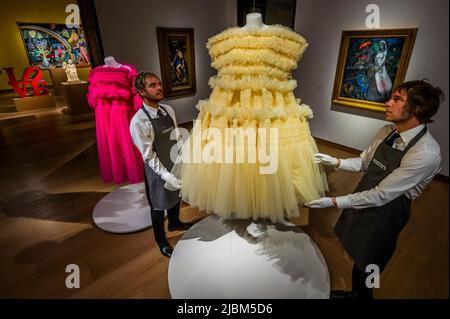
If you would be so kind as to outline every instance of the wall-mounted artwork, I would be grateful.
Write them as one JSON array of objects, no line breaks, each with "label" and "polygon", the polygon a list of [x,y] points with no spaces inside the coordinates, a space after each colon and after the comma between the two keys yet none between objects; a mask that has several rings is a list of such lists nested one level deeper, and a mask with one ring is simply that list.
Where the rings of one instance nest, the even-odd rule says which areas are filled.
[{"label": "wall-mounted artwork", "polygon": [[332,102],[338,105],[358,107],[380,111],[385,111],[384,103],[389,99],[393,89],[404,81],[416,34],[418,29],[391,29],[384,30],[343,31],[342,35],[333,93]]},{"label": "wall-mounted artwork", "polygon": [[194,34],[192,28],[168,28],[158,27],[157,30],[159,54],[162,80],[165,97],[182,96],[195,94],[196,90],[195,62],[194,45]]},{"label": "wall-mounted artwork", "polygon": [[28,58],[31,66],[36,66],[42,69],[48,69],[51,67],[62,67],[64,61],[71,59],[77,67],[89,66],[91,64],[87,46],[86,38],[82,26],[78,28],[67,28],[65,24],[18,23],[19,28]]}]

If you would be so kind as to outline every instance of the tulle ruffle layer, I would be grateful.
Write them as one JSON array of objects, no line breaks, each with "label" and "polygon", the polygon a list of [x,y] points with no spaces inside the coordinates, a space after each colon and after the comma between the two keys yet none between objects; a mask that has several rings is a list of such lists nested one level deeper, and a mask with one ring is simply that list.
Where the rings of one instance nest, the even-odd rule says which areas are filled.
[{"label": "tulle ruffle layer", "polygon": [[252,76],[244,75],[238,76],[226,75],[221,76],[216,76],[210,77],[209,82],[210,87],[214,89],[216,87],[226,90],[244,90],[248,89],[256,91],[264,89],[272,91],[287,92],[292,91],[296,88],[297,84],[297,80],[280,80],[261,75],[259,76]]},{"label": "tulle ruffle layer", "polygon": [[[226,142],[219,143],[221,156],[216,154],[215,162],[205,163],[195,163],[194,154],[198,154],[195,144],[200,139],[203,152],[209,143],[215,142],[216,135],[210,133],[209,129],[214,128],[226,135],[225,129],[231,127],[225,117],[218,117],[196,122],[190,137],[183,147],[183,155],[192,154],[190,159],[185,158],[181,168],[180,175],[183,185],[181,192],[182,199],[191,205],[209,213],[213,213],[226,218],[262,218],[269,219],[274,222],[282,222],[284,218],[299,217],[298,206],[315,199],[324,196],[328,188],[324,172],[320,166],[313,162],[314,153],[318,152],[317,147],[310,133],[307,121],[296,118],[290,118],[285,121],[279,120],[266,120],[257,124],[257,121],[247,121],[238,127],[242,129],[249,128],[258,132],[258,128],[267,128],[267,137],[271,128],[277,131],[276,147],[269,143],[264,152],[276,151],[276,169],[270,174],[262,174],[260,169],[267,166],[267,161],[262,162],[258,156],[256,161],[250,161],[251,156],[246,155],[243,162],[225,163]],[[240,150],[245,154],[259,153],[262,143],[250,144],[235,142],[243,148],[233,146],[236,153]]]},{"label": "tulle ruffle layer", "polygon": [[276,38],[289,40],[297,43],[300,45],[306,45],[306,40],[300,35],[294,32],[290,28],[280,25],[274,25],[263,29],[247,28],[231,27],[212,37],[208,40],[207,47],[209,51],[214,50],[214,46],[219,44],[223,41],[230,39],[234,41],[241,38],[252,37],[272,37]]},{"label": "tulle ruffle layer", "polygon": [[209,115],[213,117],[221,116],[225,117],[230,121],[237,119],[238,121],[257,119],[255,120],[262,121],[268,119],[280,119],[285,120],[290,117],[303,118],[313,118],[313,112],[309,106],[305,104],[295,104],[287,106],[253,108],[254,107],[228,107],[214,104],[208,101],[200,101],[197,106],[200,110],[199,119],[203,119]]}]

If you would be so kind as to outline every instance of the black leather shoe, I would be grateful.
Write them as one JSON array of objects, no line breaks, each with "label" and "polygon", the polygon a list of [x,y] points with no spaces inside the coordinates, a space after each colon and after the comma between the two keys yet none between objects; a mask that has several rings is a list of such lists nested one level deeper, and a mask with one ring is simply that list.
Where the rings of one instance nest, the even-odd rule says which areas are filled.
[{"label": "black leather shoe", "polygon": [[161,253],[164,256],[170,258],[172,254],[173,250],[169,244],[167,243],[159,246]]},{"label": "black leather shoe", "polygon": [[174,225],[168,225],[168,230],[171,231],[183,230],[187,230],[195,224],[191,223],[185,223],[181,222]]},{"label": "black leather shoe", "polygon": [[354,299],[353,296],[353,292],[351,291],[336,290],[332,290],[330,293],[330,299]]}]

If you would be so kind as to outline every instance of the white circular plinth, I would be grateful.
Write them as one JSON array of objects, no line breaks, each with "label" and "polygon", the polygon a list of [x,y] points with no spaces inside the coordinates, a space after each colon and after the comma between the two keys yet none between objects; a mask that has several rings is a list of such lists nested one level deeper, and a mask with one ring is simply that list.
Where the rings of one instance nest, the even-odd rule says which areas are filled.
[{"label": "white circular plinth", "polygon": [[150,227],[152,224],[150,209],[146,196],[144,183],[138,183],[124,186],[110,193],[101,199],[94,208],[93,215],[93,220],[98,227],[106,231],[116,233],[128,233],[138,231]]},{"label": "white circular plinth", "polygon": [[206,298],[229,299],[306,298],[329,299],[330,283],[328,269],[321,252],[307,234],[293,224],[275,224],[265,221],[239,220],[225,220],[212,215],[202,220],[186,231],[175,247],[169,263],[168,277],[171,296],[177,299]]}]

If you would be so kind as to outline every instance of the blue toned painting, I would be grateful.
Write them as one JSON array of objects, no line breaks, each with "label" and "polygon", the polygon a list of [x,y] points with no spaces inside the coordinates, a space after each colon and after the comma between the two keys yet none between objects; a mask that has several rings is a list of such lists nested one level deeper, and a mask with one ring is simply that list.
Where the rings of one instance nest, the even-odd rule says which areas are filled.
[{"label": "blue toned painting", "polygon": [[172,37],[168,36],[169,46],[169,56],[171,68],[171,79],[173,87],[180,86],[188,84],[189,78],[189,73],[187,60],[187,45],[186,43],[187,41],[185,37]]},{"label": "blue toned painting", "polygon": [[350,37],[344,69],[344,73],[342,83],[340,90],[340,96],[342,97],[383,103],[389,99],[398,70],[405,41],[405,37]]}]

